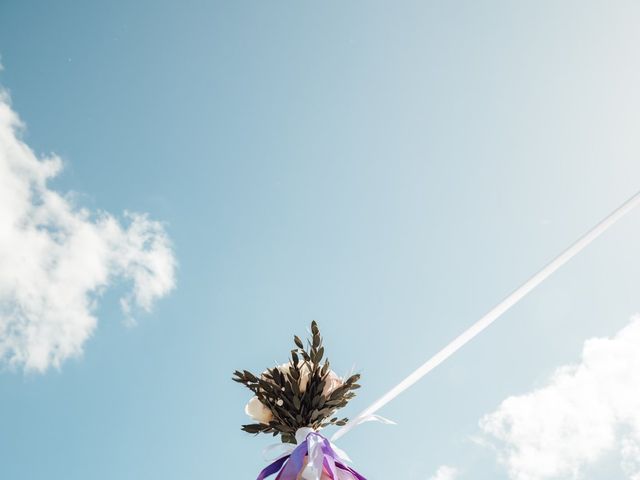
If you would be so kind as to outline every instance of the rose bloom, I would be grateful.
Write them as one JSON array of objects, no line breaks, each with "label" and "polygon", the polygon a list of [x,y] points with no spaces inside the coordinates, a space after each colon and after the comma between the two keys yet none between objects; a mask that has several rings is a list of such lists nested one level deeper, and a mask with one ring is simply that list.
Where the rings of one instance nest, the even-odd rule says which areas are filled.
[{"label": "rose bloom", "polygon": [[323,390],[323,396],[327,397],[336,389],[341,386],[342,386],[343,382],[341,378],[333,371],[330,371],[327,376],[325,380],[325,386]]},{"label": "rose bloom", "polygon": [[268,424],[272,420],[273,416],[271,410],[267,407],[259,400],[257,396],[254,396],[247,404],[245,407],[245,413],[249,416],[254,420],[260,423],[264,424]]},{"label": "rose bloom", "polygon": [[[332,369],[327,375],[325,382],[325,386],[322,393],[327,398],[334,390],[342,385],[342,380]],[[299,366],[300,374],[299,385],[301,393],[304,393],[308,384],[311,373],[310,369],[307,363],[303,362]],[[278,365],[277,369],[286,375],[292,367],[291,362]]]},{"label": "rose bloom", "polygon": [[[245,413],[254,420],[260,423],[267,424],[273,419],[273,415],[270,409],[261,402],[257,397],[253,397],[245,407]],[[342,379],[333,371],[329,371],[325,379],[325,385],[322,393],[327,398],[336,388],[340,387],[343,383]],[[302,393],[306,391],[311,372],[306,362],[299,365],[300,373],[299,386]],[[276,368],[286,375],[291,367],[291,362],[277,366]],[[279,400],[279,406],[283,400]]]}]

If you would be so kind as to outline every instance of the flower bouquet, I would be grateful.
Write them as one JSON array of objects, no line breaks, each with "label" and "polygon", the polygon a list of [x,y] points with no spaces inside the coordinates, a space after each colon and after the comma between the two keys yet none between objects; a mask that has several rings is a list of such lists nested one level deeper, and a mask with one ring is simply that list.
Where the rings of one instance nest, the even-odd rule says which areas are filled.
[{"label": "flower bouquet", "polygon": [[277,474],[276,480],[366,480],[348,465],[349,457],[318,432],[329,425],[343,426],[348,422],[348,418],[340,418],[335,415],[336,411],[345,406],[355,395],[354,391],[360,387],[358,373],[343,380],[331,370],[329,361],[324,356],[324,349],[318,325],[314,320],[311,325],[311,336],[306,348],[300,337],[294,336],[296,348],[292,350],[289,362],[269,369],[257,376],[246,370],[234,372],[233,380],[243,384],[253,392],[254,396],[245,407],[245,411],[256,423],[243,425],[242,430],[254,434],[263,433],[281,437],[283,453],[260,473],[258,480]]}]

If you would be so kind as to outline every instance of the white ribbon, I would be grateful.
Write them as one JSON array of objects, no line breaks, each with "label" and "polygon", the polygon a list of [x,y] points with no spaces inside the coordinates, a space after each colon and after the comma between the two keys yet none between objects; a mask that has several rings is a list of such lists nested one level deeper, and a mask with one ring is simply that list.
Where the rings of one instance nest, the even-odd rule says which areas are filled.
[{"label": "white ribbon", "polygon": [[348,472],[336,467],[334,458],[325,455],[323,448],[324,442],[328,442],[330,446],[337,458],[341,463],[351,463],[349,456],[342,450],[325,438],[317,435],[309,435],[316,432],[312,429],[307,427],[299,429],[296,433],[296,439],[299,444],[306,439],[308,447],[307,465],[301,473],[301,480],[321,480],[324,472],[324,461],[327,460],[329,471],[335,480],[353,480],[353,476]]},{"label": "white ribbon", "polygon": [[[324,470],[324,460],[325,456],[322,447],[323,439],[315,435],[308,435],[314,430],[306,428],[297,430],[296,434],[296,438],[300,444],[299,435],[303,440],[306,439],[308,447],[307,464],[301,473],[301,480],[320,480]],[[330,465],[334,478],[336,478],[335,471],[335,465]]]},{"label": "white ribbon", "polygon": [[[289,455],[303,442],[308,439],[309,433],[317,433],[317,431],[309,427],[302,427],[297,430],[295,434],[296,444],[284,443],[278,443],[269,445],[263,449],[263,456],[266,461],[272,462],[281,458]],[[369,415],[357,419],[354,427],[360,424],[373,421],[388,425],[394,425],[397,423],[379,415]],[[353,463],[347,454],[333,443],[329,441],[330,446],[339,457],[346,463]],[[313,441],[314,452],[316,452],[317,446],[322,444],[317,442],[317,437],[311,436],[312,440],[308,443],[310,453],[312,449],[311,444]]]},{"label": "white ribbon", "polygon": [[[396,422],[379,415],[375,414],[368,414],[370,415],[359,416],[349,422],[349,424],[352,424],[351,428],[354,428],[359,425],[363,423],[370,422],[376,422],[381,423],[387,425],[396,425]],[[331,439],[332,441],[337,439],[335,433]]]},{"label": "white ribbon", "polygon": [[[339,461],[346,464],[352,462],[349,456],[341,449],[324,437],[309,434],[318,432],[309,427],[304,427],[297,430],[295,434],[296,444],[282,443],[269,445],[263,451],[263,455],[267,461],[273,461],[289,455],[301,444],[306,440],[308,452],[307,455],[307,465],[301,473],[301,480],[320,480],[323,475],[325,454],[322,449],[324,441],[327,441]],[[335,480],[352,480],[353,476],[350,473],[336,467],[334,460],[328,457],[329,469]],[[365,421],[380,421],[384,423],[394,423],[390,421],[376,416]]]},{"label": "white ribbon", "polygon": [[[263,456],[266,461],[272,462],[276,460],[289,455],[302,443],[306,440],[310,440],[307,445],[311,445],[313,440],[315,448],[317,444],[321,446],[321,441],[315,436],[308,437],[310,433],[317,433],[317,431],[309,427],[302,427],[297,430],[295,434],[296,444],[284,443],[271,444],[263,449]],[[341,449],[329,441],[331,447],[340,459],[347,463],[351,463],[352,461],[348,455]],[[394,424],[395,423],[382,417],[378,417],[386,423]],[[377,420],[375,419],[364,420],[366,421]],[[311,451],[311,446],[309,446],[309,451]]]},{"label": "white ribbon", "polygon": [[275,443],[268,446],[264,448],[262,452],[264,460],[268,462],[273,462],[283,457],[290,455],[297,446],[289,443]]},{"label": "white ribbon", "polygon": [[579,253],[621,218],[640,204],[640,191],[611,213],[593,228],[523,284],[487,313],[479,320],[423,364],[371,405],[364,410],[353,420],[341,428],[332,436],[332,440],[338,439],[377,411],[413,385],[443,362],[488,327],[503,314],[572,258]]}]

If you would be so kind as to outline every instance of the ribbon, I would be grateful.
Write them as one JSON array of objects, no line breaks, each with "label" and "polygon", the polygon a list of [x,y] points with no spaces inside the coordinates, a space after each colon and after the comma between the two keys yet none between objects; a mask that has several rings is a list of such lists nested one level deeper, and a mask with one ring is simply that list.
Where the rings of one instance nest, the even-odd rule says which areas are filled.
[{"label": "ribbon", "polygon": [[276,480],[320,480],[324,477],[333,480],[365,480],[367,479],[346,464],[351,461],[347,454],[333,444],[325,437],[310,428],[301,428],[296,433],[297,446],[289,445],[284,447],[285,453],[260,472],[256,480],[263,480],[272,475],[278,473]]},{"label": "ribbon", "polygon": [[417,382],[446,360],[487,328],[507,311],[521,300],[539,285],[611,227],[624,216],[640,205],[640,191],[630,198],[601,221],[505,298],[471,326],[410,374],[404,379],[363,411],[355,418],[335,432],[331,440],[337,440],[367,418],[372,417],[379,410]]},{"label": "ribbon", "polygon": [[[640,204],[640,191],[610,214],[573,244],[515,290],[480,319],[393,388],[333,435],[332,440],[336,440],[356,426],[367,421],[376,420],[385,423],[393,423],[374,414],[381,408],[417,382],[487,328],[503,314],[606,231],[624,216]],[[263,480],[278,472],[277,480],[320,480],[323,475],[332,480],[367,480],[344,463],[349,459],[326,438],[309,428],[303,428],[296,432],[297,447],[291,446],[285,447],[287,452],[264,469],[256,480]],[[306,467],[304,461],[307,457]]]}]

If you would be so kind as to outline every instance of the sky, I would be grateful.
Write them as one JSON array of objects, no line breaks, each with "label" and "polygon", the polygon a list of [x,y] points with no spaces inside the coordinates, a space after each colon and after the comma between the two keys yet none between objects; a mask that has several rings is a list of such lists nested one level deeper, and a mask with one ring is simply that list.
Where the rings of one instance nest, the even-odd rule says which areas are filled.
[{"label": "sky", "polygon": [[[0,291],[0,477],[18,480],[101,480],[254,478],[265,465],[261,450],[274,441],[239,431],[250,392],[230,380],[234,369],[258,371],[286,360],[295,334],[305,336],[312,319],[318,320],[335,371],[360,371],[362,388],[343,414],[355,416],[640,188],[640,30],[640,4],[630,1],[436,1],[266,2],[168,1],[48,2],[1,0],[0,5]],[[398,425],[362,424],[339,440],[359,471],[369,479],[454,480],[640,479],[640,319],[640,212],[635,210],[446,363],[379,412]]]}]

